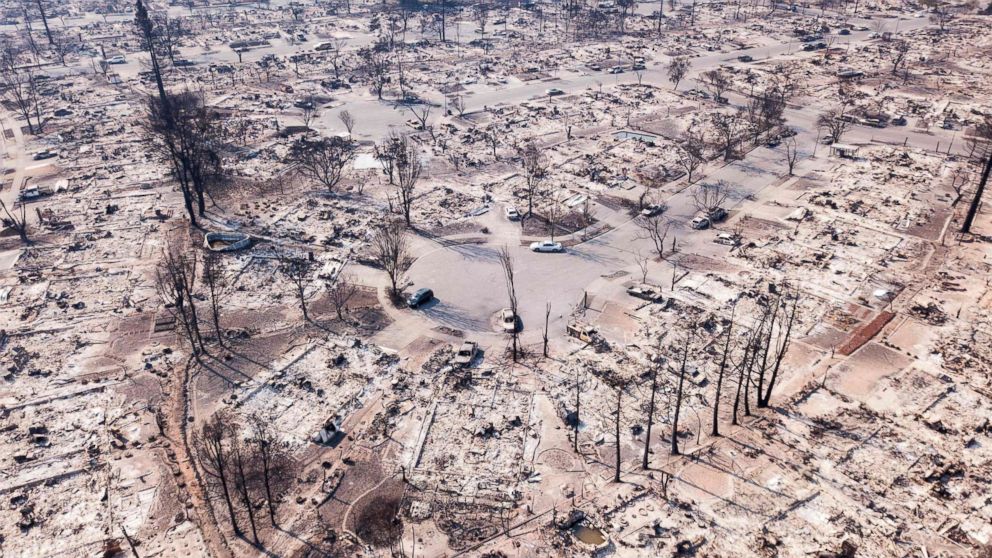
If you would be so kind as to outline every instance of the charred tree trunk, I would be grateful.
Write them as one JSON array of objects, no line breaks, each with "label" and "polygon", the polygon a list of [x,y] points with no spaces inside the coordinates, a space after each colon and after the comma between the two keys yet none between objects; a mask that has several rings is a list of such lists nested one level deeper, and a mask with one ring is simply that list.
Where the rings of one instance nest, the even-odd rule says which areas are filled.
[{"label": "charred tree trunk", "polygon": [[615,469],[614,482],[621,482],[621,463],[622,459],[621,452],[621,416],[622,394],[624,387],[622,384],[617,386],[617,391],[615,415],[614,419],[615,423],[616,454],[615,461]]},{"label": "charred tree trunk", "polygon": [[747,365],[743,379],[744,383],[744,397],[743,395],[744,413],[745,416],[751,416],[750,399],[750,389],[752,382],[752,373],[754,364],[757,359],[757,351],[760,350],[760,345],[756,345],[753,350],[751,358]]},{"label": "charred tree trunk", "polygon": [[577,454],[579,451],[579,436],[580,414],[580,392],[581,386],[579,372],[576,373],[575,388],[575,410],[574,433],[574,450]]},{"label": "charred tree trunk", "polygon": [[248,514],[249,522],[253,540],[256,546],[260,545],[255,517],[255,511],[251,500],[249,487],[250,479],[250,475],[246,468],[245,457],[243,453],[243,448],[237,448],[234,453],[237,479],[236,485]]},{"label": "charred tree trunk", "polygon": [[677,389],[675,410],[672,424],[671,441],[671,455],[679,455],[680,451],[678,445],[678,426],[682,400],[687,360],[691,338],[688,334],[687,336],[680,367],[679,380]]},{"label": "charred tree trunk", "polygon": [[546,359],[548,356],[548,345],[549,339],[548,335],[550,314],[551,312],[551,305],[549,301],[546,305],[545,324],[543,335],[543,355]]},{"label": "charred tree trunk", "polygon": [[762,352],[761,364],[758,370],[758,379],[756,389],[756,399],[759,408],[762,407],[761,400],[761,396],[764,386],[764,376],[767,369],[767,359],[773,339],[773,335],[776,317],[778,313],[779,301],[777,300],[774,307],[770,311],[770,321],[767,333],[763,339],[764,346]]},{"label": "charred tree trunk", "polygon": [[963,233],[969,233],[980,206],[982,197],[990,175],[990,171],[992,171],[992,153],[990,153],[983,172],[981,179],[967,213],[961,231]]},{"label": "charred tree trunk", "polygon": [[162,107],[166,114],[170,113],[168,97],[166,93],[157,56],[155,35],[153,23],[150,18],[146,9],[141,0],[138,0],[136,5],[135,18],[137,26],[143,42],[145,50],[149,53],[153,75],[154,75]]},{"label": "charred tree trunk", "polygon": [[768,407],[773,389],[777,380],[781,364],[787,351],[791,336],[791,331],[793,327],[799,303],[798,294],[786,323],[783,341],[776,352],[775,359],[768,385],[763,397],[759,401],[759,407]]},{"label": "charred tree trunk", "polygon": [[729,355],[733,329],[735,306],[732,312],[727,333],[727,337],[724,348],[719,371],[714,402],[712,421],[712,430],[711,432],[713,436],[719,436],[719,410],[722,385]]},{"label": "charred tree trunk", "polygon": [[215,415],[204,425],[203,429],[194,436],[194,444],[197,449],[197,454],[201,467],[209,477],[213,478],[219,487],[223,499],[225,503],[234,532],[240,536],[241,531],[234,508],[229,483],[233,481],[229,467],[230,457],[228,449],[230,426],[222,415]]},{"label": "charred tree trunk", "polygon": [[741,362],[738,367],[739,371],[737,386],[732,413],[732,425],[739,425],[738,416],[740,404],[742,397],[745,384],[745,372],[748,366],[748,362],[751,357],[752,347],[750,338],[745,348],[745,352]]},{"label": "charred tree trunk", "polygon": [[644,451],[642,461],[642,469],[649,469],[649,451],[651,443],[651,434],[655,409],[657,386],[658,365],[652,369],[652,382],[647,421],[646,430],[646,435],[644,447]]}]

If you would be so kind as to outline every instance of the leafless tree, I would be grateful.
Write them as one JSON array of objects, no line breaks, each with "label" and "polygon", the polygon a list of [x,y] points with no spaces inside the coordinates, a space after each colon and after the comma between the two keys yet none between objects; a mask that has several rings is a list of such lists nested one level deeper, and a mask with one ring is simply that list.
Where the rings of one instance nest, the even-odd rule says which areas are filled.
[{"label": "leafless tree", "polygon": [[309,323],[310,319],[306,302],[307,298],[306,292],[309,287],[311,280],[311,275],[314,267],[313,262],[309,258],[287,257],[280,258],[279,270],[291,284],[295,295],[300,305],[304,320]]},{"label": "leafless tree", "polygon": [[451,99],[449,104],[454,108],[459,117],[464,116],[467,108],[463,97],[459,95]]},{"label": "leafless tree", "polygon": [[769,316],[769,310],[765,308],[756,324],[747,335],[742,359],[736,366],[739,374],[732,412],[732,425],[738,425],[739,406],[743,403],[745,416],[750,416],[750,387],[752,383],[752,372],[758,360],[758,354],[761,349],[764,329]]},{"label": "leafless tree", "polygon": [[691,329],[686,335],[685,344],[682,353],[682,357],[679,372],[679,377],[672,423],[671,440],[671,455],[680,455],[678,443],[679,428],[678,427],[684,391],[684,383],[687,363],[691,340]]},{"label": "leafless tree", "polygon": [[404,220],[407,226],[412,226],[411,212],[416,196],[415,190],[423,169],[423,164],[419,150],[414,142],[410,140],[408,136],[401,136],[400,141],[400,148],[397,152],[397,156],[395,160],[396,178],[396,185],[399,201],[403,214]]},{"label": "leafless tree", "polygon": [[686,56],[673,57],[668,66],[667,71],[668,78],[673,84],[673,89],[677,89],[680,82],[685,78],[689,71],[691,66],[691,60]]},{"label": "leafless tree", "polygon": [[953,16],[950,6],[945,4],[942,2],[933,2],[931,13],[929,18],[932,23],[938,26],[941,33],[945,32],[948,23],[952,20]]},{"label": "leafless tree", "polygon": [[230,288],[230,283],[224,270],[221,256],[212,252],[206,252],[203,259],[202,282],[206,288],[216,337],[219,345],[224,346],[224,335],[220,324],[221,310]]},{"label": "leafless tree", "polygon": [[705,148],[706,142],[702,132],[695,127],[691,125],[680,135],[680,140],[677,146],[676,153],[677,162],[687,174],[687,181],[691,184],[693,181],[693,174],[706,162],[705,153]]},{"label": "leafless tree", "polygon": [[539,187],[547,172],[547,162],[542,151],[533,142],[529,142],[521,149],[519,153],[524,172],[525,184],[525,194],[527,198],[528,207],[526,216],[530,216],[533,212],[533,202],[535,197],[539,192]]},{"label": "leafless tree", "polygon": [[412,262],[408,241],[404,235],[404,230],[400,223],[393,221],[378,225],[373,232],[371,242],[371,254],[373,261],[387,273],[391,287],[390,293],[394,298],[400,295],[399,285]]},{"label": "leafless tree", "polygon": [[364,69],[366,73],[372,89],[379,99],[382,100],[384,90],[389,78],[389,71],[392,64],[387,54],[379,51],[372,47],[360,49],[358,52],[359,56],[362,60]]},{"label": "leafless tree", "polygon": [[149,97],[146,102],[147,108],[147,118],[144,124],[145,132],[156,152],[169,163],[173,177],[177,180],[192,225],[197,226],[196,215],[204,216],[206,211],[205,198],[210,188],[222,175],[221,159],[217,151],[220,141],[215,112],[204,105],[202,96],[191,91],[165,97],[164,101]]},{"label": "leafless tree", "polygon": [[833,139],[835,143],[840,141],[843,135],[849,127],[849,121],[845,117],[843,109],[837,108],[833,108],[825,111],[818,116],[816,122],[817,126],[822,129],[826,129]]},{"label": "leafless tree", "polygon": [[549,335],[549,325],[551,309],[551,302],[546,302],[545,322],[543,334],[543,355],[546,359],[549,355],[548,351]]},{"label": "leafless tree", "polygon": [[249,417],[252,451],[260,473],[271,524],[274,528],[278,526],[274,494],[284,491],[290,484],[294,471],[293,463],[283,445],[279,441],[270,421],[257,414]]},{"label": "leafless tree", "polygon": [[[515,288],[515,275],[512,257],[509,252],[508,248],[505,246],[500,249],[499,256],[500,264],[504,274],[509,304],[509,307],[515,319],[518,315],[518,303]],[[514,362],[518,362],[518,355],[519,349],[518,344],[519,332],[519,328],[514,327],[511,333],[512,341],[512,357]]]},{"label": "leafless tree", "polygon": [[[758,407],[763,408],[769,405],[774,387],[778,378],[780,368],[790,344],[792,331],[800,302],[798,291],[794,295],[793,302],[789,310],[788,297],[783,295],[783,304],[779,307],[783,315],[781,319],[778,334],[775,339],[773,353],[773,358],[768,386],[764,394],[758,392]],[[772,347],[772,333],[770,329],[766,347]]]},{"label": "leafless tree", "polygon": [[641,275],[641,283],[646,283],[649,270],[649,266],[650,260],[648,257],[642,255],[639,249],[635,254],[635,263],[638,267],[640,271]]},{"label": "leafless tree", "polygon": [[[756,389],[756,400],[758,407],[762,406],[761,402],[765,375],[768,370],[768,357],[771,351],[773,335],[775,331],[775,327],[782,301],[781,297],[777,297],[770,305],[766,306],[765,311],[769,316],[767,330],[759,330],[757,341],[759,346],[756,352],[760,354],[760,361],[756,356],[754,360],[757,373],[757,380],[754,386]],[[748,387],[746,384],[745,392],[746,396],[748,392]]]},{"label": "leafless tree", "polygon": [[579,213],[580,225],[582,229],[582,235],[583,239],[587,238],[590,232],[589,228],[595,223],[595,213],[593,208],[589,199],[587,198],[581,205]]},{"label": "leafless tree", "polygon": [[155,22],[159,31],[159,40],[162,50],[174,67],[176,62],[175,56],[179,49],[181,38],[187,32],[182,26],[182,19],[170,18],[165,14]]},{"label": "leafless tree", "polygon": [[488,126],[484,132],[484,136],[485,140],[491,149],[494,160],[499,160],[497,150],[501,141],[502,135],[494,123]]},{"label": "leafless tree", "polygon": [[649,403],[647,414],[646,433],[642,463],[642,469],[648,470],[649,466],[649,458],[651,442],[651,434],[656,407],[656,397],[658,386],[658,373],[661,366],[659,363],[652,363],[651,370],[651,387]]},{"label": "leafless tree", "polygon": [[343,177],[345,168],[355,155],[355,143],[350,140],[335,136],[313,140],[303,138],[293,144],[288,157],[289,161],[296,166],[297,171],[304,176],[319,183],[332,193]]},{"label": "leafless tree", "polygon": [[404,149],[403,138],[400,134],[391,129],[387,138],[384,139],[374,147],[374,153],[376,158],[383,167],[383,173],[387,175],[390,184],[395,184],[395,178],[396,162]]},{"label": "leafless tree", "polygon": [[311,124],[318,113],[319,108],[318,103],[314,95],[309,94],[299,103],[301,121],[304,127],[309,130]]},{"label": "leafless tree", "polygon": [[190,344],[193,355],[198,359],[205,350],[199,327],[199,321],[194,296],[197,262],[194,252],[186,251],[178,241],[174,241],[164,252],[163,257],[156,270],[156,286],[157,292],[165,307],[182,326]]},{"label": "leafless tree", "polygon": [[8,43],[0,45],[0,84],[6,97],[26,121],[30,134],[42,133],[44,123],[40,113],[40,97],[38,93],[34,76],[29,67],[22,68],[18,61],[17,49],[12,45]]},{"label": "leafless tree", "polygon": [[228,131],[226,132],[238,138],[238,139],[242,146],[247,146],[250,132],[251,132],[251,122],[246,118],[232,118],[225,123]]},{"label": "leafless tree", "polygon": [[345,127],[350,137],[352,134],[352,132],[355,125],[355,119],[353,115],[347,110],[342,110],[338,116],[339,119]]},{"label": "leafless tree", "polygon": [[17,205],[12,212],[3,200],[0,200],[0,208],[5,213],[2,219],[3,225],[11,228],[16,231],[21,241],[26,245],[30,242],[28,234],[28,225],[26,209],[26,205],[22,203],[19,206],[19,213]]},{"label": "leafless tree", "polygon": [[490,6],[484,1],[475,5],[472,13],[481,33],[481,38],[485,49],[486,49],[485,36],[486,28],[489,18]]},{"label": "leafless tree", "polygon": [[741,139],[741,126],[742,120],[741,113],[735,111],[730,113],[717,112],[710,114],[710,120],[713,130],[716,134],[718,140],[714,146],[723,152],[725,161],[731,160],[735,154],[737,145]]},{"label": "leafless tree", "polygon": [[696,186],[692,194],[693,202],[697,210],[707,215],[711,215],[725,203],[729,196],[730,189],[727,183],[722,180],[712,183],[701,184]]},{"label": "leafless tree", "polygon": [[248,445],[242,437],[236,426],[232,426],[232,432],[228,446],[228,453],[234,486],[241,499],[242,506],[246,510],[253,541],[256,546],[260,545],[255,515],[256,511],[253,502],[253,494],[259,479],[252,453]]},{"label": "leafless tree", "polygon": [[614,431],[616,447],[615,462],[614,482],[621,483],[622,446],[621,432],[622,414],[622,399],[623,393],[627,386],[625,381],[619,380],[615,382],[614,388],[616,393],[616,404],[614,414]]},{"label": "leafless tree", "polygon": [[722,69],[714,69],[702,73],[700,77],[703,84],[712,94],[717,103],[723,101],[723,93],[730,87],[730,79]]},{"label": "leafless tree", "polygon": [[228,411],[222,410],[211,417],[203,426],[200,431],[194,433],[193,444],[198,461],[209,480],[208,487],[212,493],[219,493],[224,501],[234,532],[240,536],[241,531],[233,504],[234,500],[232,494],[235,489],[235,479],[231,464],[230,445],[235,435],[234,420]]},{"label": "leafless tree", "polygon": [[723,352],[719,369],[715,392],[712,419],[712,428],[711,432],[713,436],[719,436],[719,409],[724,377],[728,362],[731,349],[731,344],[733,332],[734,318],[736,310],[736,303],[733,308],[726,333],[726,339],[724,345]]},{"label": "leafless tree", "polygon": [[344,314],[347,310],[349,301],[358,293],[358,286],[351,277],[339,275],[331,286],[327,290],[328,296],[335,309],[338,319],[343,320]]},{"label": "leafless tree", "polygon": [[664,258],[665,248],[664,244],[672,222],[664,219],[662,215],[658,214],[647,217],[640,217],[635,221],[640,230],[639,237],[650,240],[658,259]]},{"label": "leafless tree", "polygon": [[401,59],[396,59],[396,82],[400,90],[400,97],[405,101],[412,99],[412,96],[408,95],[408,81],[403,68],[403,64]]},{"label": "leafless tree", "polygon": [[566,210],[560,198],[560,192],[556,191],[553,195],[549,196],[549,200],[546,207],[546,215],[550,230],[550,240],[553,242],[555,238],[555,233],[564,217]]},{"label": "leafless tree", "polygon": [[340,80],[340,73],[342,68],[343,50],[347,40],[340,38],[335,38],[331,44],[332,46],[329,52],[330,63],[331,63],[334,73],[335,80]]},{"label": "leafless tree", "polygon": [[955,194],[955,196],[951,203],[951,206],[955,206],[961,199],[963,195],[969,179],[969,172],[967,168],[963,167],[958,167],[952,174],[952,182],[951,187]]},{"label": "leafless tree", "polygon": [[799,154],[797,142],[794,137],[788,137],[783,140],[783,145],[785,149],[785,156],[787,164],[789,176],[793,176],[795,167]]},{"label": "leafless tree", "polygon": [[57,57],[62,65],[66,67],[66,55],[73,51],[74,46],[72,38],[69,34],[62,31],[57,31],[51,35],[49,47],[53,55]]},{"label": "leafless tree", "polygon": [[909,41],[903,40],[896,40],[891,46],[890,53],[892,64],[891,74],[896,75],[900,69],[905,66],[906,59],[910,49]]},{"label": "leafless tree", "polygon": [[427,104],[417,106],[409,106],[408,110],[412,113],[419,124],[421,129],[428,132],[433,139],[435,137],[434,132],[432,127],[427,124],[431,113],[431,106]]},{"label": "leafless tree", "polygon": [[573,429],[573,448],[576,453],[579,453],[579,436],[581,417],[580,413],[581,407],[581,398],[580,396],[583,388],[583,384],[580,369],[576,367],[576,371],[574,384],[575,406],[575,411]]},{"label": "leafless tree", "polygon": [[642,70],[635,70],[634,72],[637,82],[638,86],[641,86],[642,84],[643,79],[644,75],[644,71]]},{"label": "leafless tree", "polygon": [[754,144],[758,144],[761,134],[777,128],[784,123],[784,112],[786,104],[786,95],[778,90],[766,90],[759,96],[750,101],[744,112],[752,131]]}]

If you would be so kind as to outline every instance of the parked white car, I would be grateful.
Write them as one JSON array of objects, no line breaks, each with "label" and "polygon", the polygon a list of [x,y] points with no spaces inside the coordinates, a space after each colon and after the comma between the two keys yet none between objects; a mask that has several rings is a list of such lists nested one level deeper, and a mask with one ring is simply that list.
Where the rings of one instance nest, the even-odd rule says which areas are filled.
[{"label": "parked white car", "polygon": [[515,221],[520,219],[520,215],[516,208],[512,206],[507,206],[505,209],[505,214],[507,219],[511,221]]},{"label": "parked white car", "polygon": [[702,215],[698,215],[692,219],[690,223],[691,228],[697,230],[701,230],[709,228],[710,224],[710,220],[706,216]]},{"label": "parked white car", "polygon": [[511,333],[517,329],[517,318],[511,308],[503,308],[499,314],[499,320],[501,328],[505,331]]},{"label": "parked white car", "polygon": [[530,244],[530,250],[537,252],[563,252],[565,247],[560,243],[546,240],[544,241],[534,242]]}]

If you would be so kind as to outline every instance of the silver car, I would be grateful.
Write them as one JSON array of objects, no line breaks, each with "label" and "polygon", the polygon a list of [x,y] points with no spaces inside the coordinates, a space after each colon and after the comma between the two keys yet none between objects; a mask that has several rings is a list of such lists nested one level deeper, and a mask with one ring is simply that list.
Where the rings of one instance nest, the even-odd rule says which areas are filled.
[{"label": "silver car", "polygon": [[549,252],[547,253],[563,252],[564,248],[561,243],[550,241],[540,241],[538,242],[534,242],[530,244],[530,249],[535,252]]}]

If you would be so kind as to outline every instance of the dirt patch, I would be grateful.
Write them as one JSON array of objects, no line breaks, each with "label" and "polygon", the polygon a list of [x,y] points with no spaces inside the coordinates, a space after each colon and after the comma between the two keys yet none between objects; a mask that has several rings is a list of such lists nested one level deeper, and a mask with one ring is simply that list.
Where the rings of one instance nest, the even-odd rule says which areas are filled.
[{"label": "dirt patch", "polygon": [[[570,212],[562,217],[560,221],[554,226],[554,234],[557,236],[571,234],[589,225],[595,224],[596,220],[592,219],[588,223],[584,221],[582,215],[576,212]],[[552,227],[547,218],[540,214],[534,213],[522,221],[522,231],[524,235],[533,236],[550,236],[552,233]]]}]

